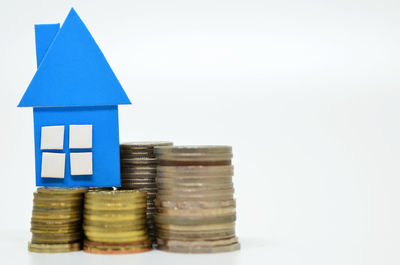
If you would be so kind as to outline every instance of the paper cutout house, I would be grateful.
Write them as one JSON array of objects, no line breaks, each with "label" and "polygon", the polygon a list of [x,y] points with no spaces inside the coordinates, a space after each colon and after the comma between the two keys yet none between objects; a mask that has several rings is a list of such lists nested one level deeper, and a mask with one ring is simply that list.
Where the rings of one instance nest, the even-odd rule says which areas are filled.
[{"label": "paper cutout house", "polygon": [[75,10],[71,9],[62,27],[58,24],[35,25],[36,52],[38,69],[20,102],[18,107],[33,107],[34,121],[35,151],[36,186],[92,186],[96,187],[115,186],[120,186],[119,130],[118,121],[118,105],[131,103],[100,49]]}]

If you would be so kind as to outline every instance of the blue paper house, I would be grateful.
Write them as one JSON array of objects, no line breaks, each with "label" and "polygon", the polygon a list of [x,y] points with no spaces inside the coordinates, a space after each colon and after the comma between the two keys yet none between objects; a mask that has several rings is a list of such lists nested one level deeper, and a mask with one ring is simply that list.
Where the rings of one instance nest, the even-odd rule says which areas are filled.
[{"label": "blue paper house", "polygon": [[118,121],[118,105],[131,103],[100,49],[75,10],[71,9],[62,27],[58,24],[35,25],[36,52],[38,69],[20,102],[18,107],[33,107],[34,121],[35,150],[36,186],[120,186],[119,130]]}]

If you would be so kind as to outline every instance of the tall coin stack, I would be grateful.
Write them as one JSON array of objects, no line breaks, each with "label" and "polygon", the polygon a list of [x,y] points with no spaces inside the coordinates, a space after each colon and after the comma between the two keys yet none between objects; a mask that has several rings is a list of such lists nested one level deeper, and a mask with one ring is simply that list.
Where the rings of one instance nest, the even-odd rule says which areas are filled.
[{"label": "tall coin stack", "polygon": [[147,233],[146,226],[146,204],[147,200],[145,192],[129,190],[120,190],[116,191],[89,191],[85,194],[84,213],[84,223],[83,228],[86,238],[84,242],[84,252],[104,254],[119,254],[143,252],[151,249],[152,243]]},{"label": "tall coin stack", "polygon": [[32,252],[51,253],[77,251],[82,249],[82,217],[83,195],[87,190],[83,188],[38,188],[34,194],[31,224],[32,239],[28,244],[28,249]]},{"label": "tall coin stack", "polygon": [[240,245],[235,235],[236,205],[233,195],[234,191],[232,182],[233,168],[231,164],[232,150],[231,146],[172,146],[170,147],[156,147],[155,151],[159,161],[157,177],[157,185],[158,189],[155,203],[158,211],[155,217],[157,232],[157,239],[158,249],[175,252],[194,253],[209,253],[239,250]]},{"label": "tall coin stack", "polygon": [[121,177],[121,189],[133,189],[147,192],[147,227],[149,235],[154,241],[156,233],[155,231],[154,216],[156,210],[154,204],[157,188],[155,181],[156,177],[156,170],[158,161],[155,157],[154,150],[154,146],[171,146],[173,142],[132,142],[128,143],[120,144]]}]

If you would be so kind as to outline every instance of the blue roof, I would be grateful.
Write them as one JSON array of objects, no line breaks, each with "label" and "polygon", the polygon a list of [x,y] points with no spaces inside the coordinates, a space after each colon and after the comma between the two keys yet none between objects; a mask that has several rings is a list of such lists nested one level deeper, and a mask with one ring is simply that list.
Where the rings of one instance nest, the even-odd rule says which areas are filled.
[{"label": "blue roof", "polygon": [[[73,8],[72,8],[60,30],[55,34],[54,27],[45,40],[50,46],[44,55],[40,54],[43,58],[42,60],[38,58],[38,69],[20,102],[18,107],[42,107],[65,106],[84,106],[107,105],[132,104],[100,49],[84,24]],[[56,36],[50,44],[48,36],[52,34]],[[38,46],[38,39],[36,43]]]}]

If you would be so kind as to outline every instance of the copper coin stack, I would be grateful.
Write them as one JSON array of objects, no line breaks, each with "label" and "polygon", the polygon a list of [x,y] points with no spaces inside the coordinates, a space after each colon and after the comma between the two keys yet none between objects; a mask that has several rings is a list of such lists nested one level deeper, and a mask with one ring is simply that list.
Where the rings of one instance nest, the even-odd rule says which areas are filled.
[{"label": "copper coin stack", "polygon": [[240,245],[235,235],[236,205],[232,180],[233,172],[233,167],[231,163],[233,149],[229,146],[169,146],[155,148],[156,155],[159,160],[159,164],[157,172],[157,194],[155,202],[157,209],[155,218],[157,230],[157,249],[174,252],[195,253],[208,253],[232,251],[240,249]]},{"label": "copper coin stack", "polygon": [[77,251],[82,250],[82,219],[83,195],[87,190],[84,188],[68,188],[46,187],[40,187],[34,194],[31,224],[32,239],[28,244],[28,248],[30,252],[51,253]]},{"label": "copper coin stack", "polygon": [[155,156],[154,151],[154,147],[159,146],[171,146],[173,142],[164,142],[159,141],[155,142],[134,142],[124,143],[120,145],[121,176],[121,187],[117,189],[130,190],[139,190],[147,192],[147,211],[146,222],[149,235],[154,241],[156,234],[154,220],[154,216],[156,209],[153,201],[155,199],[157,188],[155,180],[157,173],[157,165],[158,161]]}]

